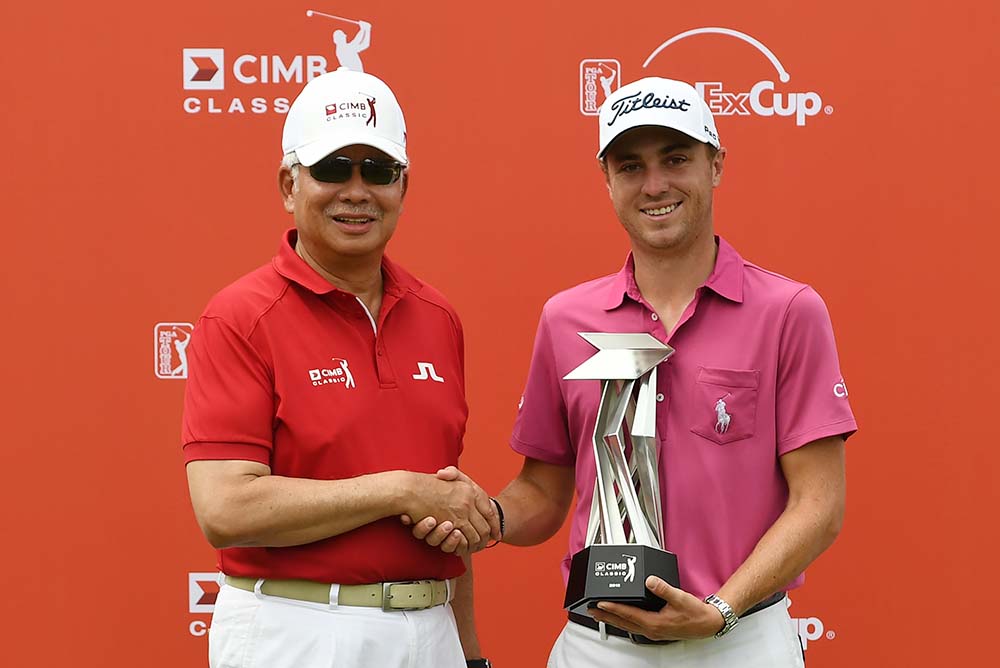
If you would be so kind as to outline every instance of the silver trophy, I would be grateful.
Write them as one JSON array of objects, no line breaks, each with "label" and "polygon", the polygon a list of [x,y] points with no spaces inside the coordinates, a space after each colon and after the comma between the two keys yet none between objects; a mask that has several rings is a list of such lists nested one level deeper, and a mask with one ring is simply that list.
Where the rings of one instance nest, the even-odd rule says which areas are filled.
[{"label": "silver trophy", "polygon": [[647,333],[580,333],[580,336],[597,348],[598,352],[564,377],[565,380],[601,380],[601,399],[592,440],[597,472],[585,548],[573,556],[564,607],[574,613],[588,614],[598,601],[614,601],[657,611],[665,603],[646,589],[645,578],[653,574],[676,586],[680,587],[676,555],[663,550],[664,537],[659,478],[659,456],[656,426],[657,366],[675,351]]}]

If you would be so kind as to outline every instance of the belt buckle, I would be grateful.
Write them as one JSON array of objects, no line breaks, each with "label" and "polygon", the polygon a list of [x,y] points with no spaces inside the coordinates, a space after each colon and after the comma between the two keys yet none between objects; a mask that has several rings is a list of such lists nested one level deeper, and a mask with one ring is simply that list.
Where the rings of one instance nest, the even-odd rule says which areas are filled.
[{"label": "belt buckle", "polygon": [[391,604],[392,596],[390,592],[392,586],[399,584],[416,584],[421,581],[397,581],[395,582],[386,582],[382,583],[382,610],[387,612],[400,611],[410,611],[422,609],[418,607],[392,607]]}]

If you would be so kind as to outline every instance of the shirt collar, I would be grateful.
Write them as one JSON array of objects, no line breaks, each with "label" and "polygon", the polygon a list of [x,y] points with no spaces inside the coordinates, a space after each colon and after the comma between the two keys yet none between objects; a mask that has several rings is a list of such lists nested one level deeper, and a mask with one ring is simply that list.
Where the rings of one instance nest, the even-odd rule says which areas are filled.
[{"label": "shirt collar", "polygon": [[[704,285],[719,295],[736,303],[743,303],[743,272],[744,260],[730,244],[720,237],[716,236],[718,251],[714,268]],[[623,267],[614,278],[608,290],[604,304],[604,310],[612,310],[621,306],[626,296],[638,303],[645,303],[635,280],[634,256],[630,252]]]},{"label": "shirt collar", "polygon": [[[305,262],[296,252],[297,230],[293,227],[284,233],[277,253],[272,262],[275,271],[286,279],[302,286],[316,294],[323,295],[335,292],[344,292],[330,283]],[[401,297],[408,291],[416,292],[418,284],[413,278],[383,254],[382,263],[383,293]]]}]

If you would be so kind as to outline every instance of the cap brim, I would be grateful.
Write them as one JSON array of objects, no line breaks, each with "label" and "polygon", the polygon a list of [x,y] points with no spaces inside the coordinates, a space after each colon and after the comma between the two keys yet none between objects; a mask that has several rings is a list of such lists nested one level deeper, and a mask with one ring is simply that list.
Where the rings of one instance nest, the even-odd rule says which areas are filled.
[{"label": "cap brim", "polygon": [[317,140],[294,149],[300,163],[306,167],[311,166],[329,154],[351,145],[361,145],[370,146],[383,152],[404,165],[408,164],[408,159],[404,147],[385,138],[369,136],[359,136],[355,134],[335,134],[331,133]]},{"label": "cap brim", "polygon": [[677,131],[690,137],[702,143],[708,144],[717,149],[721,146],[706,134],[699,134],[680,128],[669,125],[651,123],[626,127],[612,137],[600,150],[597,156],[599,160],[603,158],[610,146],[622,135],[636,129],[648,127],[660,127]]}]

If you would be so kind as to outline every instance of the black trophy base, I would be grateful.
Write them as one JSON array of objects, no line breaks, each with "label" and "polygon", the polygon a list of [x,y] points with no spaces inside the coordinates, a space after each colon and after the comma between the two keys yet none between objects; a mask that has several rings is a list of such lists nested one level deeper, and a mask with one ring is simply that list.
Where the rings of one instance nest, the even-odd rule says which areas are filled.
[{"label": "black trophy base", "polygon": [[595,544],[576,553],[572,559],[564,604],[568,611],[589,616],[591,610],[600,601],[615,602],[653,611],[661,609],[666,602],[645,588],[645,579],[652,574],[676,587],[680,587],[677,558],[674,554],[648,546],[635,544],[615,545],[601,545]]}]

